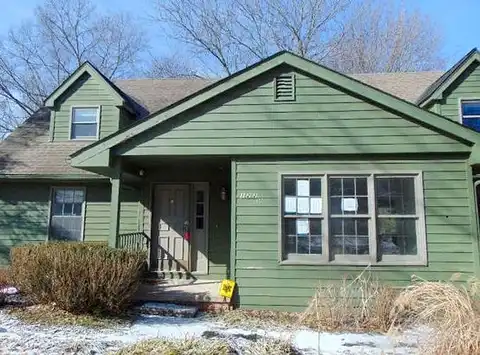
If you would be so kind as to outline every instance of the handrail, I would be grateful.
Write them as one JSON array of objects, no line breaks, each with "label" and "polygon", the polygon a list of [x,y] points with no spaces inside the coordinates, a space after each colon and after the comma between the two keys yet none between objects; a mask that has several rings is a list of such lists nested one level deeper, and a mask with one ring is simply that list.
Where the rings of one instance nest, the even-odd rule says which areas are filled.
[{"label": "handrail", "polygon": [[117,238],[118,242],[118,248],[140,251],[147,251],[150,246],[150,238],[143,232],[135,232],[129,233],[119,234]]}]

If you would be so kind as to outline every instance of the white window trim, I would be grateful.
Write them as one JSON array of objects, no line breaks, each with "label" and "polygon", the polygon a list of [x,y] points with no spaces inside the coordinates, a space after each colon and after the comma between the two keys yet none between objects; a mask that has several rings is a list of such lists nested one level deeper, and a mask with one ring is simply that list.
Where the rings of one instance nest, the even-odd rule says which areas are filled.
[{"label": "white window trim", "polygon": [[[99,138],[100,128],[101,106],[102,105],[74,105],[70,107],[69,131],[69,140],[78,141],[91,141],[98,140]],[[72,137],[73,115],[74,109],[84,109],[86,108],[97,109],[96,125],[97,127],[96,136],[94,137],[84,137],[74,138]],[[91,124],[91,121],[87,123]]]},{"label": "white window trim", "polygon": [[480,120],[480,115],[464,115],[463,112],[463,103],[466,102],[479,102],[480,104],[480,97],[474,97],[470,98],[466,97],[463,97],[458,99],[459,119],[459,123],[463,125],[463,119],[464,117],[469,118],[479,118]]},{"label": "white window trim", "polygon": [[51,233],[51,223],[53,215],[52,211],[53,205],[53,201],[55,197],[55,191],[58,189],[76,189],[83,190],[84,194],[84,200],[82,204],[82,220],[81,227],[82,225],[81,234],[81,240],[83,243],[85,236],[84,237],[85,227],[85,214],[86,208],[87,194],[86,187],[82,186],[67,186],[58,185],[54,186],[51,186],[50,190],[50,194],[48,216],[48,220],[47,235],[46,242],[50,241]]},{"label": "white window trim", "polygon": [[[428,264],[427,251],[427,238],[426,231],[423,178],[423,171],[388,171],[346,172],[328,171],[324,172],[314,171],[284,171],[278,173],[278,197],[279,201],[278,222],[278,262],[282,265],[370,265],[415,265],[424,266]],[[376,231],[377,225],[376,221],[377,215],[375,204],[375,176],[402,177],[413,177],[415,189],[415,205],[417,213],[413,217],[417,218],[416,229],[418,255],[382,255],[382,259],[378,260],[378,239]],[[335,260],[331,260],[329,247],[330,221],[328,182],[328,177],[358,177],[361,176],[367,177],[369,217],[368,223],[369,241],[369,255],[335,255]],[[310,177],[320,177],[322,181],[322,254],[316,255],[299,254],[290,256],[286,258],[284,252],[283,219],[284,215],[283,210],[284,199],[283,190],[283,177]],[[398,218],[406,218],[406,215],[402,215]]]}]

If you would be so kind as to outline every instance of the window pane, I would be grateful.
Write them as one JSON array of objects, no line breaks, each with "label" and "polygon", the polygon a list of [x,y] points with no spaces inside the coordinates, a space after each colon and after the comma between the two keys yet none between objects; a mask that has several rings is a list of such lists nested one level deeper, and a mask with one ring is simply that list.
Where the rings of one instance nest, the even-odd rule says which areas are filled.
[{"label": "window pane", "polygon": [[97,115],[98,109],[96,108],[74,108],[72,111],[72,123],[96,123],[97,119]]},{"label": "window pane", "polygon": [[72,215],[73,213],[73,203],[65,203],[64,206],[63,211],[63,215]]},{"label": "window pane", "polygon": [[61,216],[63,213],[63,204],[54,202],[53,204],[52,213],[55,216]]},{"label": "window pane", "polygon": [[342,192],[343,196],[354,196],[355,194],[355,183],[353,178],[344,178],[343,181]]},{"label": "window pane", "polygon": [[52,217],[51,222],[51,234],[50,239],[56,240],[69,241],[81,241],[81,237],[82,217]]},{"label": "window pane", "polygon": [[203,216],[204,214],[204,204],[202,203],[197,203],[196,206],[196,214],[199,216]]},{"label": "window pane", "polygon": [[471,118],[463,117],[463,123],[464,125],[477,131],[480,132],[480,118]]},{"label": "window pane", "polygon": [[334,254],[360,255],[369,253],[368,226],[368,219],[364,218],[363,219],[357,218],[331,218],[331,237],[332,253]]},{"label": "window pane", "polygon": [[197,191],[196,194],[196,202],[204,202],[204,191]]},{"label": "window pane", "polygon": [[74,198],[75,190],[70,189],[66,189],[68,190],[65,190],[65,194],[64,201],[66,203],[72,203],[74,202]]},{"label": "window pane", "polygon": [[83,204],[85,197],[84,189],[61,188],[63,189],[55,189],[54,194],[54,198],[52,202],[52,215],[50,223],[50,239],[57,240],[81,240],[82,236],[82,222]]},{"label": "window pane", "polygon": [[297,249],[298,247],[297,253],[300,254],[309,254],[309,246],[310,244],[308,235],[301,235],[297,236]]},{"label": "window pane", "polygon": [[287,243],[286,241],[285,252],[288,254],[295,254],[297,253],[296,244],[296,236],[288,236],[286,239]]},{"label": "window pane", "polygon": [[319,178],[314,178],[310,179],[310,196],[321,196],[321,179]]},{"label": "window pane", "polygon": [[462,104],[462,114],[465,115],[476,115],[480,116],[480,100],[478,101],[463,101]]},{"label": "window pane", "polygon": [[401,177],[389,178],[379,177],[375,179],[376,199],[376,205],[378,214],[383,215],[412,215],[416,213],[415,204],[415,198],[414,177]]},{"label": "window pane", "polygon": [[284,226],[285,234],[288,236],[292,235],[296,235],[296,220],[293,218],[284,218]]},{"label": "window pane", "polygon": [[330,178],[329,181],[329,195],[332,196],[341,196],[342,194],[342,182],[340,178]]},{"label": "window pane", "polygon": [[76,123],[78,124],[72,124],[72,127],[71,138],[76,139],[74,138],[92,137],[96,137],[97,135],[97,125],[95,124],[80,124]]},{"label": "window pane", "polygon": [[82,203],[76,203],[74,204],[73,205],[73,215],[77,216],[81,216],[82,214]]},{"label": "window pane", "polygon": [[369,214],[368,201],[367,177],[341,177],[337,178],[333,177],[328,180],[330,195],[330,213],[334,215],[342,214],[344,215]]},{"label": "window pane", "polygon": [[416,220],[412,218],[379,218],[377,221],[377,231],[379,238],[379,243],[380,253],[386,255],[417,255],[416,230]]},{"label": "window pane", "polygon": [[55,190],[55,202],[59,203],[63,203],[64,202],[65,190],[61,189],[57,189],[59,190]]},{"label": "window pane", "polygon": [[320,219],[311,219],[310,222],[310,234],[313,235],[321,235],[322,233],[321,229],[322,225],[322,220]]},{"label": "window pane", "polygon": [[81,189],[76,189],[74,193],[74,202],[77,203],[83,203],[84,201],[84,191]]},{"label": "window pane", "polygon": [[204,218],[202,217],[196,217],[196,229],[202,230],[203,228],[204,230]]},{"label": "window pane", "polygon": [[294,196],[296,195],[296,179],[293,179],[288,178],[284,179],[284,193],[285,195]]},{"label": "window pane", "polygon": [[310,254],[322,254],[322,237],[320,236],[318,236],[314,235],[316,236],[311,236],[310,243]]}]

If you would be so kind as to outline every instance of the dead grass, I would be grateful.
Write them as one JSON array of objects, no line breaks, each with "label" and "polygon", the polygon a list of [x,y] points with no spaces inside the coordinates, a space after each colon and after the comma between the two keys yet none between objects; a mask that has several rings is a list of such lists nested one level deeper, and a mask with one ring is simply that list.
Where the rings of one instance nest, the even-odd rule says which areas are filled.
[{"label": "dead grass", "polygon": [[235,309],[237,310],[223,311],[208,315],[215,320],[222,322],[230,326],[238,326],[255,328],[268,326],[271,327],[279,327],[288,328],[298,326],[299,315],[298,313],[290,312],[284,312],[264,310],[257,310]]},{"label": "dead grass", "polygon": [[435,355],[446,354],[457,355],[480,354],[480,306],[478,302],[480,287],[480,280],[476,279],[469,280],[466,285],[459,287],[452,282],[459,278],[457,273],[450,282],[431,282],[423,280],[417,277],[413,277],[413,284],[405,289],[395,301],[395,307],[391,312],[396,319],[403,318],[415,325],[427,325],[433,330],[433,334],[422,347],[422,353]]},{"label": "dead grass", "polygon": [[33,324],[65,326],[63,325],[83,326],[97,328],[109,328],[121,325],[129,325],[132,319],[128,316],[112,318],[114,317],[97,316],[89,314],[77,315],[60,309],[52,305],[36,305],[27,307],[9,309],[9,314],[26,323]]},{"label": "dead grass", "polygon": [[271,354],[280,355],[300,355],[301,353],[295,348],[290,340],[277,339],[269,338],[264,338],[256,342],[252,342],[245,350],[242,354],[249,355],[273,355]]},{"label": "dead grass", "polygon": [[317,289],[308,307],[299,319],[299,323],[318,330],[339,331],[379,331],[384,332],[388,331],[392,323],[390,315],[397,294],[396,290],[375,280],[367,268],[354,280],[345,278],[340,284],[320,284]]},{"label": "dead grass", "polygon": [[143,355],[147,354],[152,355],[227,355],[233,353],[229,344],[225,341],[213,339],[191,338],[187,338],[176,340],[162,339],[157,339],[142,341],[118,351],[116,355]]}]

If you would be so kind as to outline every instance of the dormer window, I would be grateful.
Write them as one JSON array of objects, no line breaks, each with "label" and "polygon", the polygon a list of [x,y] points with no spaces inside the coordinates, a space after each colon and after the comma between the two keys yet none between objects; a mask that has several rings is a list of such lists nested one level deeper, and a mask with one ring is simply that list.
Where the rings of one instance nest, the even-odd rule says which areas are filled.
[{"label": "dormer window", "polygon": [[71,120],[71,130],[70,139],[75,140],[94,140],[98,139],[99,127],[100,107],[72,107]]},{"label": "dormer window", "polygon": [[459,103],[461,103],[461,116],[462,124],[475,130],[480,132],[480,99],[478,100],[463,100]]}]

